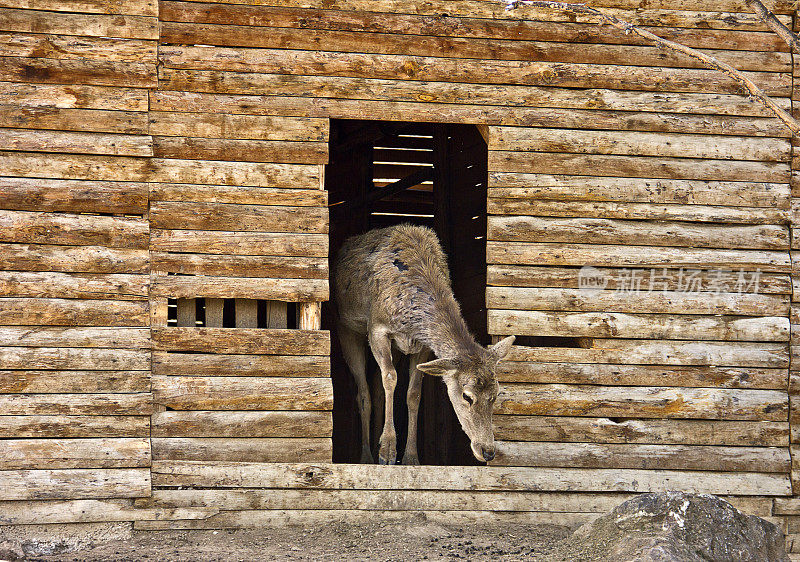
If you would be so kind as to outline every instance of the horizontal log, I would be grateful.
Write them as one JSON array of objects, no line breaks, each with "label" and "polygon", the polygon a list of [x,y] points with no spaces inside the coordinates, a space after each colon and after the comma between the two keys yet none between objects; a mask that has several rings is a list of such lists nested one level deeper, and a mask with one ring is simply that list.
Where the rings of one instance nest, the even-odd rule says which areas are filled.
[{"label": "horizontal log", "polygon": [[126,348],[133,349],[150,347],[149,328],[91,327],[93,328],[73,327],[60,328],[56,327],[28,327],[22,328],[2,326],[0,330],[0,340],[6,346],[47,347],[73,347]]},{"label": "horizontal log", "polygon": [[495,466],[532,466],[602,468],[616,468],[735,471],[754,472],[788,472],[790,463],[788,448],[703,446],[683,445],[569,443],[497,442],[497,457],[490,463]]},{"label": "horizontal log", "polygon": [[167,377],[155,376],[153,380],[154,402],[174,410],[332,410],[333,402],[332,386],[329,380],[320,378],[234,377],[198,377],[176,376]]},{"label": "horizontal log", "polygon": [[725,182],[707,181],[600,177],[536,174],[520,172],[490,172],[489,177],[489,198],[526,200],[593,201],[618,201],[648,203],[740,206],[789,209],[791,193],[788,184],[756,182]]},{"label": "horizontal log", "polygon": [[457,467],[423,466],[419,467],[335,464],[213,463],[182,461],[153,461],[153,487],[178,486],[213,488],[249,487],[253,488],[375,490],[398,489],[403,490],[544,491],[650,492],[674,490],[703,493],[748,495],[788,495],[789,480],[787,475],[734,473],[718,473],[699,471],[650,471],[635,469],[528,468],[524,467]]},{"label": "horizontal log", "polygon": [[767,272],[788,272],[790,267],[788,252],[770,251],[682,248],[671,248],[630,245],[574,244],[567,246],[555,243],[532,243],[498,242],[488,241],[487,246],[487,261],[491,264],[577,266],[590,265],[596,267],[683,267],[713,269],[757,270]]},{"label": "horizontal log", "polygon": [[152,437],[214,437],[237,438],[276,438],[303,437],[330,438],[332,430],[332,413],[322,411],[226,411],[218,412],[212,411],[168,411],[155,413],[152,418]]},{"label": "horizontal log", "polygon": [[150,418],[146,416],[136,416],[114,415],[108,416],[44,415],[0,415],[0,438],[86,438],[109,437],[150,437]]},{"label": "horizontal log", "polygon": [[520,215],[534,215],[554,217],[592,217],[606,219],[622,219],[672,221],[688,221],[722,223],[760,224],[789,224],[790,216],[786,209],[672,204],[633,203],[623,202],[597,202],[521,199],[489,198],[487,211],[491,214]]},{"label": "horizontal log", "polygon": [[592,348],[538,347],[513,347],[506,359],[514,361],[594,363],[671,365],[690,365],[789,368],[789,347],[783,343],[727,342],[697,342],[606,339],[596,338],[591,341]]},{"label": "horizontal log", "polygon": [[0,196],[3,202],[3,208],[26,211],[42,211],[127,214],[142,215],[147,212],[148,184],[127,182],[105,182],[19,178],[4,177],[0,179]]},{"label": "horizontal log", "polygon": [[149,467],[151,463],[150,443],[148,438],[99,438],[95,439],[0,439],[0,470],[13,470],[46,468],[50,469],[69,468],[89,469],[94,468],[122,468]]},{"label": "horizontal log", "polygon": [[[591,287],[575,289],[558,288],[486,287],[486,308],[503,309],[549,311],[592,311],[638,313],[699,314],[720,314],[756,316],[787,316],[789,312],[789,299],[784,296],[762,295],[746,292],[695,292],[688,288],[682,291],[669,291],[650,288],[646,277],[640,286],[631,281],[631,286],[614,291]],[[721,290],[733,291],[734,286],[721,286]]]},{"label": "horizontal log", "polygon": [[506,384],[501,387],[495,410],[498,414],[605,417],[712,419],[766,421],[785,421],[788,413],[788,397],[784,391],[766,390],[712,389],[650,387],[608,387],[588,385],[550,385]]},{"label": "horizontal log", "polygon": [[9,57],[38,57],[58,59],[78,59],[141,63],[155,65],[157,61],[157,46],[155,41],[98,37],[78,37],[69,35],[14,33],[0,33],[0,56]]},{"label": "horizontal log", "polygon": [[780,183],[788,183],[790,175],[789,167],[782,163],[759,162],[682,158],[638,156],[596,155],[526,152],[489,151],[489,170],[501,172],[532,172],[548,174],[559,174],[566,170],[583,171],[600,176],[706,180],[731,181],[750,181]]},{"label": "horizontal log", "polygon": [[146,416],[152,413],[153,396],[148,393],[138,393],[136,394],[22,394],[0,395],[0,406],[4,415],[17,416],[39,415],[56,416],[108,416],[112,415],[135,416]]},{"label": "horizontal log", "polygon": [[0,116],[0,127],[10,127],[26,129],[37,129],[75,131],[86,131],[121,134],[142,135],[147,133],[147,117],[145,113],[130,111],[117,111],[52,107],[12,107],[2,103],[3,112]]},{"label": "horizontal log", "polygon": [[310,356],[298,355],[288,356],[272,355],[176,353],[154,352],[152,356],[154,375],[225,376],[267,376],[290,377],[330,377],[330,359],[327,355]]},{"label": "horizontal log", "polygon": [[0,242],[102,246],[114,248],[147,249],[149,241],[149,226],[147,220],[139,218],[84,215],[72,215],[23,211],[14,211],[0,210]]},{"label": "horizontal log", "polygon": [[153,137],[153,149],[155,157],[164,158],[176,158],[206,160],[220,160],[306,164],[324,164],[328,162],[328,146],[326,142],[309,142],[227,139],[213,139],[189,137]]},{"label": "horizontal log", "polygon": [[661,246],[729,248],[736,249],[787,249],[789,245],[789,228],[776,225],[733,226],[728,224],[697,224],[689,222],[679,222],[661,223],[617,220],[603,217],[601,213],[597,213],[597,218],[563,218],[528,216],[488,216],[487,240],[519,242],[554,242],[571,243],[629,244]]},{"label": "horizontal log", "polygon": [[565,337],[597,337],[692,340],[757,341],[784,342],[789,340],[789,321],[784,317],[706,316],[687,314],[631,314],[611,312],[550,312],[489,309],[487,319],[489,333]]},{"label": "horizontal log", "polygon": [[711,138],[706,135],[691,135],[622,131],[575,131],[567,129],[514,127],[490,127],[488,147],[492,151],[529,151],[559,153],[605,154],[640,156],[686,157],[693,158],[770,161],[787,162],[790,156],[790,142],[786,139],[751,138],[746,140],[722,136]]},{"label": "horizontal log", "polygon": [[70,371],[0,370],[0,392],[7,393],[40,393],[133,393],[150,392],[150,371]]},{"label": "horizontal log", "polygon": [[164,111],[151,111],[149,115],[150,123],[150,134],[160,136],[194,137],[211,138],[267,140],[272,141],[297,141],[324,142],[328,140],[329,132],[328,120],[317,118],[307,118],[249,115],[236,115],[221,113],[187,113]]},{"label": "horizontal log", "polygon": [[84,109],[135,112],[144,112],[140,115],[145,119],[148,108],[148,90],[129,88],[70,84],[66,85],[44,84],[31,84],[0,81],[0,102],[6,112],[21,109],[48,111],[54,109]]},{"label": "horizontal log", "polygon": [[192,252],[208,254],[263,256],[328,257],[328,235],[282,233],[235,232],[215,231],[173,230],[161,230],[153,229],[151,233],[151,250],[165,252]]},{"label": "horizontal log", "polygon": [[150,256],[152,269],[155,271],[188,275],[202,275],[239,278],[250,277],[304,279],[328,279],[328,259],[322,258],[308,258],[273,256],[220,255],[152,252]]},{"label": "horizontal log", "polygon": [[8,151],[0,153],[0,172],[8,176],[101,181],[117,181],[144,182],[153,180],[152,169],[145,158],[123,157],[112,157],[104,155],[57,154],[25,153]]},{"label": "horizontal log", "polygon": [[143,250],[115,249],[97,246],[68,246],[21,244],[0,244],[0,253],[4,258],[0,265],[0,270],[52,272],[101,273],[117,273],[130,274],[145,273],[149,272],[148,259],[148,252]]},{"label": "horizontal log", "polygon": [[[605,289],[609,291],[630,289],[637,286],[644,291],[684,291],[690,287],[695,293],[706,292],[716,292],[718,287],[727,287],[734,292],[746,292],[750,294],[775,294],[782,295],[791,294],[791,281],[789,275],[725,270],[701,269],[673,269],[664,267],[647,269],[627,268],[596,268],[594,272],[606,282]],[[574,267],[570,268],[540,266],[490,265],[487,269],[487,285],[505,287],[540,287],[574,289],[581,288],[581,268]]]},{"label": "horizontal log", "polygon": [[104,0],[67,0],[63,1],[45,0],[9,0],[4,2],[4,6],[36,10],[47,10],[69,12],[78,12],[102,14],[111,14],[157,16],[158,12],[157,3],[153,0],[116,0],[112,5]]},{"label": "horizontal log", "polygon": [[196,185],[178,184],[151,184],[150,195],[151,200],[158,201],[176,201],[202,203],[217,203],[267,205],[279,205],[297,207],[327,207],[328,203],[327,192],[319,189],[277,189],[258,187]]},{"label": "horizontal log", "polygon": [[[551,62],[510,61],[490,59],[472,59],[357,53],[333,53],[318,51],[187,46],[162,46],[159,50],[159,60],[166,68],[203,71],[217,71],[315,76],[341,76],[372,79],[395,79],[496,84],[511,84],[581,88],[593,87],[651,91],[674,91],[731,93],[736,87],[731,79],[720,76],[720,72],[704,69],[681,69],[663,68],[655,75],[648,69],[632,66]],[[791,93],[791,82],[785,74],[765,72],[743,72],[769,95],[786,96]]]},{"label": "horizontal log", "polygon": [[41,33],[88,36],[93,37],[115,37],[131,39],[158,39],[158,22],[156,17],[146,17],[131,15],[80,14],[76,13],[54,13],[51,8],[43,10],[0,8],[0,30],[27,33]]},{"label": "horizontal log", "polygon": [[0,499],[7,500],[79,499],[84,498],[128,498],[149,496],[151,492],[151,481],[149,468],[126,468],[124,469],[71,469],[37,470],[16,470],[0,471]]},{"label": "horizontal log", "polygon": [[49,131],[32,129],[0,128],[0,141],[5,150],[12,150],[42,152],[53,152],[113,155],[120,156],[139,156],[150,157],[154,155],[152,137],[140,135],[98,133],[93,132]]},{"label": "horizontal log", "polygon": [[682,366],[676,365],[662,366],[601,364],[595,363],[502,361],[497,367],[497,377],[500,382],[553,383],[640,386],[722,387],[733,388],[787,389],[786,369],[744,368],[705,366]]},{"label": "horizontal log", "polygon": [[0,325],[18,325],[33,326],[40,325],[63,326],[146,326],[149,321],[148,303],[144,301],[56,299],[24,298],[7,298],[0,298]]},{"label": "horizontal log", "polygon": [[73,274],[53,272],[10,272],[0,271],[0,296],[14,296],[18,297],[129,300],[145,300],[148,294],[149,277],[144,275],[110,274]]},{"label": "horizontal log", "polygon": [[330,462],[332,454],[332,446],[330,438],[203,438],[168,437],[170,438],[152,438],[153,458],[161,460],[192,460],[254,462]]},{"label": "horizontal log", "polygon": [[153,328],[152,333],[154,348],[158,351],[196,351],[206,353],[245,354],[295,355],[328,355],[330,351],[330,334],[326,331],[297,330],[202,328]]},{"label": "horizontal log", "polygon": [[[127,522],[145,519],[164,520],[208,517],[208,510],[202,510],[181,508],[175,509],[144,509],[134,507],[131,499],[80,499],[73,500],[6,501],[0,504],[0,525],[29,525],[91,523],[103,525],[114,522]],[[74,524],[69,526],[75,528]]]},{"label": "horizontal log", "polygon": [[43,370],[92,370],[115,371],[150,370],[150,354],[149,350],[54,347],[9,347],[0,347],[0,364],[4,369]]},{"label": "horizontal log", "polygon": [[[156,65],[125,62],[90,61],[82,60],[64,60],[45,58],[0,57],[0,80],[50,84],[69,84],[73,83],[104,86],[117,86],[139,88],[155,88],[157,84]],[[0,13],[0,24],[4,15]]]},{"label": "horizontal log", "polygon": [[216,230],[246,232],[285,232],[323,234],[328,232],[328,209],[323,207],[298,207],[259,205],[242,205],[211,203],[179,202],[160,202],[152,201],[150,209],[150,220],[153,228],[162,228],[212,231]]},{"label": "horizontal log", "polygon": [[787,422],[741,421],[717,420],[596,418],[588,417],[493,415],[495,439],[507,441],[540,441],[559,442],[629,443],[675,445],[709,445],[787,447],[789,442],[789,426]]},{"label": "horizontal log", "polygon": [[289,279],[245,278],[172,275],[154,277],[151,286],[151,295],[179,298],[192,298],[196,297],[261,299],[291,302],[324,301],[329,299],[328,279]]}]

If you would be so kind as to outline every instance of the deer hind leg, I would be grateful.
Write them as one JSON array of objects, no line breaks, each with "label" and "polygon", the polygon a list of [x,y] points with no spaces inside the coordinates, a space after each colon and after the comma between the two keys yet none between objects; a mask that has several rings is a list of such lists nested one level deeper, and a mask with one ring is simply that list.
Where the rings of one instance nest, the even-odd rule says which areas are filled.
[{"label": "deer hind leg", "polygon": [[418,422],[418,414],[421,396],[421,390],[423,373],[416,368],[416,366],[429,360],[430,354],[429,350],[425,349],[410,356],[409,375],[410,375],[407,395],[408,417],[408,429],[406,446],[402,461],[403,465],[420,465],[417,450],[417,442],[418,434],[417,430]]},{"label": "deer hind leg", "polygon": [[385,329],[380,327],[370,329],[369,342],[372,352],[380,369],[383,384],[385,413],[383,430],[379,442],[379,449],[378,460],[379,464],[395,464],[396,458],[396,435],[393,417],[393,400],[397,379],[397,374],[392,359],[392,348],[391,341]]},{"label": "deer hind leg", "polygon": [[365,336],[340,325],[338,330],[339,338],[345,361],[354,378],[357,388],[357,403],[359,410],[361,422],[361,438],[362,446],[360,462],[373,464],[374,460],[370,448],[370,424],[371,404],[369,388],[366,376],[366,359],[365,355],[366,343]]}]

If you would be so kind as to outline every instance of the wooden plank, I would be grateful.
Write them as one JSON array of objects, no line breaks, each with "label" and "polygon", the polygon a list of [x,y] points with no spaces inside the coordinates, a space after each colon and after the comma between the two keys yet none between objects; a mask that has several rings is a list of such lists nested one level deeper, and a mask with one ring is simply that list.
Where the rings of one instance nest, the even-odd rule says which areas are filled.
[{"label": "wooden plank", "polygon": [[330,380],[318,378],[296,378],[286,379],[274,377],[255,378],[251,377],[198,377],[176,376],[167,377],[155,376],[153,382],[154,402],[175,410],[332,410],[333,402],[333,394]]},{"label": "wooden plank", "polygon": [[54,2],[50,0],[5,0],[3,6],[33,10],[49,10],[69,12],[78,12],[102,14],[112,14],[158,16],[157,2],[153,0],[115,0],[111,2],[104,0],[69,0]]},{"label": "wooden plank", "polygon": [[174,253],[152,252],[150,257],[153,270],[188,275],[204,275],[220,277],[280,278],[285,277],[291,279],[328,279],[328,259],[322,258],[307,258],[275,256],[251,256]]},{"label": "wooden plank", "polygon": [[49,347],[71,347],[126,348],[133,349],[150,347],[149,328],[95,327],[91,328],[73,327],[60,328],[52,327],[19,328],[0,326],[0,340],[6,346]]},{"label": "wooden plank", "polygon": [[1,504],[0,525],[27,525],[93,523],[107,524],[111,522],[130,522],[143,519],[184,519],[208,516],[208,510],[202,510],[184,508],[174,509],[144,509],[134,507],[131,499],[81,499],[75,500],[8,501]]},{"label": "wooden plank", "polygon": [[292,356],[249,354],[210,354],[153,352],[152,363],[153,374],[160,375],[219,376],[267,376],[290,377],[328,377],[330,373],[330,361],[328,356],[324,355],[311,356],[297,355]]},{"label": "wooden plank", "polygon": [[5,500],[77,499],[84,498],[114,498],[145,497],[151,494],[151,485],[150,470],[145,468],[127,468],[125,469],[66,469],[44,470],[18,470],[0,471],[0,499]]},{"label": "wooden plank", "polygon": [[0,298],[0,324],[34,326],[41,325],[64,326],[147,326],[149,321],[147,301],[89,300],[63,299],[20,298]]},{"label": "wooden plank", "polygon": [[724,205],[729,206],[789,208],[791,194],[788,184],[753,182],[726,182],[658,179],[614,178],[583,176],[538,174],[519,172],[489,172],[489,197],[501,199],[579,201],[619,201],[647,203],[709,205]]},{"label": "wooden plank", "polygon": [[540,416],[532,417],[512,415],[494,415],[494,437],[499,440],[512,441],[584,442],[605,443],[629,443],[675,445],[713,445],[787,447],[789,442],[789,424],[784,422],[670,419],[619,419],[559,416]]},{"label": "wooden plank", "polygon": [[0,141],[5,149],[10,150],[45,152],[57,152],[85,154],[104,154],[122,156],[139,156],[150,157],[154,155],[152,138],[144,135],[115,134],[88,132],[60,131],[49,131],[30,129],[8,128],[0,128]]},{"label": "wooden plank", "polygon": [[149,181],[172,183],[187,183],[217,185],[228,185],[304,189],[316,189],[319,185],[321,178],[319,166],[315,165],[222,161],[166,159],[155,158],[150,161],[152,169],[148,177]]},{"label": "wooden plank", "polygon": [[623,365],[594,363],[502,361],[497,368],[497,377],[500,382],[587,384],[635,386],[723,387],[730,388],[787,389],[786,369],[744,368],[708,366],[655,365]]},{"label": "wooden plank", "polygon": [[332,430],[332,413],[323,411],[167,411],[155,413],[152,418],[152,437],[167,437],[180,436],[184,437],[267,438],[305,437],[330,438]]},{"label": "wooden plank", "polygon": [[321,207],[299,207],[256,205],[240,205],[213,203],[179,202],[170,202],[152,201],[150,211],[150,220],[153,228],[215,231],[214,230],[245,232],[283,232],[323,234],[328,232],[328,209]]},{"label": "wooden plank", "polygon": [[330,332],[324,331],[253,329],[199,328],[197,329],[159,328],[152,330],[154,349],[158,351],[197,351],[205,353],[250,354],[293,355],[328,355],[330,351]]},{"label": "wooden plank", "polygon": [[84,85],[76,85],[30,84],[0,81],[0,101],[5,111],[13,111],[21,109],[47,111],[54,109],[84,109],[135,112],[144,112],[141,117],[145,118],[148,110],[148,90],[130,88]]},{"label": "wooden plank", "polygon": [[716,268],[750,270],[758,270],[768,272],[788,272],[790,267],[788,252],[770,251],[682,248],[672,248],[630,245],[580,244],[565,245],[554,243],[525,243],[488,241],[487,246],[487,261],[492,264],[576,266],[591,265],[597,267],[625,267],[630,266]]},{"label": "wooden plank", "polygon": [[236,298],[234,302],[235,310],[235,324],[236,328],[258,328],[258,305],[257,301],[249,298]]},{"label": "wooden plank", "polygon": [[774,161],[787,162],[790,156],[790,142],[785,139],[752,138],[739,140],[727,136],[709,137],[705,135],[691,135],[620,131],[577,131],[552,128],[502,127],[489,127],[489,151],[530,151],[560,153],[607,154],[638,156],[685,157],[715,159]]},{"label": "wooden plank", "polygon": [[156,17],[148,17],[116,14],[112,15],[97,14],[61,13],[52,12],[52,6],[45,10],[0,8],[0,30],[25,33],[39,33],[73,35],[96,37],[116,37],[130,39],[158,39],[158,21]]},{"label": "wooden plank", "polygon": [[127,416],[121,415],[103,416],[35,415],[0,415],[0,438],[86,438],[109,437],[150,437],[150,418],[146,416]]},{"label": "wooden plank", "polygon": [[0,242],[7,242],[37,244],[52,244],[98,246],[114,248],[147,249],[149,241],[149,222],[142,218],[83,215],[74,215],[21,211],[0,210]]},{"label": "wooden plank", "polygon": [[[139,88],[155,88],[157,83],[156,65],[124,62],[113,62],[42,58],[0,57],[0,80],[52,84],[69,84],[73,83],[104,86],[117,86]],[[0,8],[0,23],[3,15]]]},{"label": "wooden plank", "polygon": [[153,180],[149,159],[129,157],[113,157],[102,155],[49,154],[12,152],[0,152],[0,172],[7,176],[36,177],[59,179],[72,179],[96,181],[122,181],[141,182]]},{"label": "wooden plank", "polygon": [[154,156],[161,158],[176,158],[206,160],[221,160],[307,164],[324,164],[328,162],[328,145],[324,142],[307,142],[227,139],[213,139],[186,137],[152,137]]},{"label": "wooden plank", "polygon": [[[647,284],[640,290],[632,283],[629,291],[598,290],[584,288],[574,289],[558,288],[486,287],[486,304],[488,308],[522,310],[595,311],[637,313],[705,314],[728,314],[760,316],[789,316],[789,297],[736,292],[705,292],[648,290]],[[720,290],[732,289],[721,285]]]},{"label": "wooden plank", "polygon": [[[719,287],[728,287],[730,291],[739,293],[791,295],[791,278],[787,275],[725,270],[653,268],[648,269],[624,268],[596,268],[593,272],[601,277],[605,283],[605,290],[624,290],[638,287],[641,291],[671,291],[716,292]],[[487,285],[506,287],[540,287],[574,289],[581,288],[581,269],[576,267],[567,268],[542,266],[490,265],[487,269]]]},{"label": "wooden plank", "polygon": [[714,470],[754,472],[788,472],[790,465],[788,448],[710,446],[643,444],[546,443],[502,441],[497,443],[497,457],[490,463],[495,466],[525,466],[656,469],[683,470]]},{"label": "wooden plank", "polygon": [[585,171],[601,176],[680,179],[735,181],[762,181],[776,183],[784,183],[789,181],[789,169],[786,164],[778,163],[657,157],[524,152],[489,151],[489,170],[501,172],[534,172],[548,174],[562,173],[566,170]]},{"label": "wooden plank", "polygon": [[546,312],[490,309],[487,313],[488,333],[566,337],[598,337],[693,340],[760,341],[789,341],[789,323],[787,318],[779,317],[713,316],[669,314],[637,314],[594,312]]},{"label": "wooden plank", "polygon": [[529,468],[525,467],[459,467],[423,466],[419,467],[336,464],[230,463],[211,463],[182,461],[154,461],[152,469],[154,487],[175,486],[214,488],[248,488],[378,490],[394,489],[417,490],[450,490],[545,491],[650,492],[676,490],[703,493],[748,495],[789,495],[789,476],[772,474],[720,473],[701,471],[652,471],[636,469]]},{"label": "wooden plank", "polygon": [[183,113],[176,111],[151,111],[149,115],[150,123],[150,134],[158,136],[196,137],[206,138],[268,140],[273,141],[293,141],[326,142],[329,136],[329,125],[327,119],[315,118],[245,115],[238,115],[222,113]]},{"label": "wooden plank", "polygon": [[707,419],[770,421],[783,421],[788,417],[788,397],[785,392],[770,390],[708,389],[652,387],[607,387],[587,385],[557,385],[506,384],[501,386],[495,412],[499,414],[566,416]]},{"label": "wooden plank", "polygon": [[152,229],[151,234],[151,249],[163,252],[193,252],[207,254],[265,256],[328,257],[328,236],[311,234],[241,232],[174,230],[162,230]]},{"label": "wooden plank", "polygon": [[0,197],[4,209],[32,211],[44,211],[127,214],[142,215],[147,212],[148,187],[146,183],[122,182],[107,182],[60,180],[54,180],[4,177],[0,179]]},{"label": "wooden plank", "polygon": [[[329,296],[328,279],[290,279],[244,278],[205,276],[195,276],[171,275],[154,277],[151,284],[151,294],[155,296],[165,296],[183,298],[201,297],[279,300],[293,302],[308,300],[327,300]],[[252,325],[245,327],[254,328],[258,326]]]},{"label": "wooden plank", "polygon": [[168,437],[168,438],[152,438],[153,458],[161,460],[194,460],[250,462],[330,462],[332,454],[331,438],[227,438],[202,438]]},{"label": "wooden plank", "polygon": [[49,469],[72,468],[88,469],[95,468],[120,468],[149,467],[151,463],[150,443],[148,438],[98,438],[94,439],[0,439],[0,470],[11,470],[34,469],[45,467]]},{"label": "wooden plank", "polygon": [[789,245],[789,231],[787,227],[770,224],[751,226],[738,226],[714,224],[698,224],[687,222],[658,223],[616,220],[604,217],[598,212],[598,218],[561,218],[526,216],[488,216],[488,240],[519,242],[546,242],[648,245],[659,246],[767,249],[787,249]]},{"label": "wooden plank", "polygon": [[208,327],[223,327],[224,305],[224,299],[217,299],[205,298],[205,325]]},{"label": "wooden plank", "polygon": [[0,392],[7,393],[132,393],[150,392],[150,371],[49,371],[17,370],[13,371],[1,370],[0,375]]},{"label": "wooden plank", "polygon": [[0,395],[0,404],[4,415],[17,416],[37,415],[58,416],[92,416],[127,415],[139,416],[151,414],[153,399],[151,394],[147,393],[131,394],[22,394]]},{"label": "wooden plank", "polygon": [[[363,53],[333,53],[317,51],[186,46],[162,46],[159,50],[159,59],[165,67],[176,69],[278,74],[338,76],[375,79],[395,79],[496,84],[512,84],[582,88],[605,88],[653,91],[673,91],[731,93],[735,82],[715,71],[704,69],[684,69],[662,68],[656,77],[650,70],[634,66],[520,61],[504,61],[489,59],[466,59],[397,55],[378,55]],[[786,96],[791,93],[791,81],[787,75],[767,72],[742,72],[769,95]]]},{"label": "wooden plank", "polygon": [[513,361],[595,363],[670,365],[697,365],[716,366],[789,368],[789,349],[786,344],[776,343],[736,342],[697,342],[606,339],[596,338],[591,340],[591,348],[542,347],[513,347],[506,359]]},{"label": "wooden plank", "polygon": [[[64,247],[60,246],[0,244],[0,249],[4,254],[4,263],[0,264],[0,269],[27,270],[40,273],[7,272],[0,273],[3,294],[37,297],[110,298],[125,300],[139,300],[147,289],[147,280],[138,275],[100,275],[105,272],[126,272],[143,273],[147,271],[147,252],[135,250],[117,250],[100,247]],[[67,274],[62,271],[91,272],[86,274]]]},{"label": "wooden plank", "polygon": [[65,35],[24,33],[0,33],[0,56],[9,57],[28,57],[39,58],[100,60],[122,62],[142,63],[153,65],[157,64],[157,45],[155,41],[98,37],[94,38]]},{"label": "wooden plank", "polygon": [[196,319],[197,321],[196,309],[197,305],[195,299],[190,297],[191,298],[178,298],[176,303],[177,311],[176,322],[177,320],[177,326],[186,327],[196,327]]},{"label": "wooden plank", "polygon": [[145,113],[130,111],[116,111],[89,109],[81,109],[50,107],[12,107],[2,104],[3,112],[0,116],[0,126],[30,129],[46,129],[76,131],[88,131],[109,133],[142,135],[147,133],[147,117]]},{"label": "wooden plank", "polygon": [[277,189],[258,187],[228,186],[192,185],[182,184],[151,184],[150,198],[155,201],[177,201],[201,203],[225,203],[236,204],[297,206],[320,207],[327,207],[328,203],[327,192],[316,189]]},{"label": "wooden plank", "polygon": [[298,327],[301,329],[320,329],[322,322],[322,310],[320,302],[301,302],[298,307]]},{"label": "wooden plank", "polygon": [[131,370],[150,370],[150,352],[146,350],[87,348],[37,347],[9,347],[0,347],[0,362],[4,369],[57,370],[99,370],[108,371]]}]

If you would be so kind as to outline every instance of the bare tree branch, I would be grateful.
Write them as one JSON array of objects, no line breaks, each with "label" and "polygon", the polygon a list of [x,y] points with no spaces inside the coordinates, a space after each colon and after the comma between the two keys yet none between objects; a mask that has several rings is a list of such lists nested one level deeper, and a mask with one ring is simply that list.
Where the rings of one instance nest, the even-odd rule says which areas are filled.
[{"label": "bare tree branch", "polygon": [[769,28],[783,39],[795,53],[800,53],[800,38],[777,19],[774,14],[767,9],[760,0],[745,0],[748,6]]},{"label": "bare tree branch", "polygon": [[507,9],[514,9],[525,6],[553,9],[574,14],[586,14],[596,16],[602,21],[620,29],[626,33],[633,33],[665,48],[682,53],[702,63],[706,67],[720,71],[738,83],[751,97],[755,98],[771,111],[795,134],[800,133],[800,123],[780,107],[754,83],[730,65],[699,51],[675,42],[664,39],[621,19],[606,14],[598,10],[579,3],[571,3],[541,0],[505,0]]}]

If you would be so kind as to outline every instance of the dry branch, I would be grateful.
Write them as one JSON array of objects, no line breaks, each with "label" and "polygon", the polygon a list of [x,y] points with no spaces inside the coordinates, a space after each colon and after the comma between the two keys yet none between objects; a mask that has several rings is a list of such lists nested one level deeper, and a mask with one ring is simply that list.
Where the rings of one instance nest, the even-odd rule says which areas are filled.
[{"label": "dry branch", "polygon": [[774,32],[785,41],[790,48],[796,53],[800,53],[800,38],[790,30],[776,18],[774,14],[767,9],[760,0],[746,0],[748,7]]},{"label": "dry branch", "polygon": [[[772,112],[795,134],[800,133],[800,123],[780,107],[755,84],[730,65],[699,51],[675,42],[667,40],[628,22],[606,14],[599,10],[589,7],[584,4],[537,0],[505,0],[507,9],[515,9],[523,6],[527,6],[559,10],[570,14],[586,14],[596,16],[602,21],[622,30],[627,34],[633,33],[662,47],[682,53],[700,62],[706,67],[717,70],[734,80],[752,97],[759,101]],[[753,0],[749,0],[751,7]]]}]

